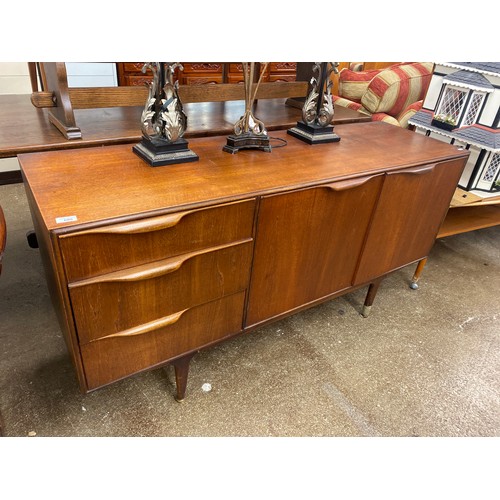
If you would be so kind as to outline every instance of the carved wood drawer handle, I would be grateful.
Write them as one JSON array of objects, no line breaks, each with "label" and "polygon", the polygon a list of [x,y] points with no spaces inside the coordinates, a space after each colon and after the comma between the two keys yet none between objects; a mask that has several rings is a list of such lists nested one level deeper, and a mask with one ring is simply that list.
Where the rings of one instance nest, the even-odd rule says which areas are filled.
[{"label": "carved wood drawer handle", "polygon": [[145,334],[159,329],[168,326],[175,324],[188,309],[186,309],[179,312],[170,315],[138,326],[96,339],[93,339],[89,342],[93,342],[105,339],[120,337],[127,337]]},{"label": "carved wood drawer handle", "polygon": [[323,187],[330,189],[334,191],[342,191],[354,188],[362,185],[366,183],[373,178],[378,176],[374,175],[375,176],[364,177],[343,181],[336,182],[329,184],[324,185]]},{"label": "carved wood drawer handle", "polygon": [[130,269],[115,271],[99,276],[81,280],[68,285],[69,289],[85,286],[97,284],[119,282],[127,282],[140,281],[154,278],[171,273],[178,270],[184,263],[193,258],[204,254],[214,252],[233,246],[241,245],[252,241],[251,237],[247,239],[196,251],[184,254],[179,257],[175,257],[151,263],[146,264]]},{"label": "carved wood drawer handle", "polygon": [[433,164],[429,165],[403,170],[396,172],[390,172],[389,175],[396,174],[408,174],[419,175],[428,173],[432,172],[435,168],[437,164]]},{"label": "carved wood drawer handle", "polygon": [[196,211],[186,211],[168,215],[155,217],[137,221],[92,229],[79,232],[78,235],[87,234],[136,234],[157,231],[169,228],[176,225],[186,216]]}]

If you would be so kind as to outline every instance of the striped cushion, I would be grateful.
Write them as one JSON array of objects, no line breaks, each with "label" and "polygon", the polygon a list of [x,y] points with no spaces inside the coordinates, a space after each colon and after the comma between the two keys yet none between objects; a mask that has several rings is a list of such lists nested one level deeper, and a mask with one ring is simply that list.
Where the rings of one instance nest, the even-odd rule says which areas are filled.
[{"label": "striped cushion", "polygon": [[338,90],[339,96],[347,99],[351,101],[360,103],[362,98],[368,87],[371,81],[381,70],[361,71],[353,71],[344,67],[339,74],[339,85]]},{"label": "striped cushion", "polygon": [[400,124],[403,128],[408,128],[408,122],[411,117],[418,111],[422,108],[423,102],[423,100],[421,100],[414,103],[413,103],[409,106],[398,116],[398,120]]},{"label": "striped cushion", "polygon": [[366,109],[372,113],[383,112],[395,117],[411,104],[422,99],[425,95],[432,75],[433,63],[410,63],[391,67],[380,72],[373,78],[361,99],[361,103]]},{"label": "striped cushion", "polygon": [[362,107],[361,104],[352,101],[344,98],[333,95],[333,100],[334,104],[337,104],[343,107],[356,110],[357,111]]}]

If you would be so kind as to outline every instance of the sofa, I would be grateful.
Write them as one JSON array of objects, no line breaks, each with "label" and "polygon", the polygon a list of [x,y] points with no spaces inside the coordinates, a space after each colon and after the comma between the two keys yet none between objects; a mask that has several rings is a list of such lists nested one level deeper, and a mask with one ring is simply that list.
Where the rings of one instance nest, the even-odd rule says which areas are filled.
[{"label": "sofa", "polygon": [[333,100],[336,105],[343,106],[370,115],[373,121],[383,121],[399,127],[408,128],[408,120],[421,108],[431,79],[434,63],[426,63],[414,62],[412,63],[398,63],[383,69],[360,71],[354,66],[342,69],[338,76],[338,95],[333,95]]}]

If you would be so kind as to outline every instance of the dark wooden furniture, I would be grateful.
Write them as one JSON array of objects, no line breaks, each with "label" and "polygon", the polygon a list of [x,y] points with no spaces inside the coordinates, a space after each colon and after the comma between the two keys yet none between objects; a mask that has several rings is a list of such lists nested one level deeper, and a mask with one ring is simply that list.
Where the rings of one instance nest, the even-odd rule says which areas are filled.
[{"label": "dark wooden furniture", "polygon": [[19,159],[51,293],[83,391],[90,391],[138,372],[171,363],[176,369],[178,399],[184,398],[190,357],[198,350],[332,298],[370,285],[363,313],[367,313],[384,275],[425,257],[431,249],[469,153],[452,146],[381,122],[337,126],[341,142],[310,146],[280,131],[275,134],[289,143],[268,153],[248,149],[233,156],[222,151],[227,137],[193,138],[189,144],[201,159],[197,162],[153,169],[136,157],[128,145],[23,155]]},{"label": "dark wooden furniture", "polygon": [[[237,62],[183,62],[183,70],[176,70],[176,77],[181,85],[198,85],[228,83],[238,83],[243,82],[243,75],[242,64]],[[117,66],[118,81],[120,86],[141,86],[152,80],[151,72],[142,73],[143,62],[119,62]],[[270,62],[266,69],[262,81],[267,82],[286,82],[295,81],[297,63],[293,62]]]}]

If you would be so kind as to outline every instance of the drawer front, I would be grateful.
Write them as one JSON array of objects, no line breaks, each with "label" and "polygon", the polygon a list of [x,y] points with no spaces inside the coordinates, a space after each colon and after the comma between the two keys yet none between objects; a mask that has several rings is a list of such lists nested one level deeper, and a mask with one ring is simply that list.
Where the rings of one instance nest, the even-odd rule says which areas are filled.
[{"label": "drawer front", "polygon": [[[229,74],[228,77],[228,83],[244,83],[244,75],[242,74]],[[261,81],[262,82],[268,82],[269,80],[269,75],[266,74],[262,76]]]},{"label": "drawer front", "polygon": [[228,76],[228,83],[235,84],[237,83],[240,84],[244,83],[244,78],[243,74],[238,75],[230,74]]},{"label": "drawer front", "polygon": [[109,337],[91,342],[80,347],[88,389],[94,389],[138,372],[161,364],[181,355],[210,344],[225,337],[239,333],[242,329],[242,321],[245,291],[184,311],[173,317],[171,324],[134,335]]},{"label": "drawer front", "polygon": [[121,332],[175,313],[246,289],[248,285],[252,252],[252,240],[243,243],[209,251],[203,250],[199,252],[185,255],[78,282],[70,286],[70,295],[80,344],[113,334]]},{"label": "drawer front", "polygon": [[97,228],[61,236],[60,246],[68,282],[86,278],[187,253],[194,252],[200,249],[214,247],[247,239],[252,237],[255,200],[246,201],[217,206],[212,208],[188,211]]},{"label": "drawer front", "polygon": [[290,72],[294,73],[295,72],[297,67],[297,63],[295,62],[273,62],[269,63],[269,68],[270,72],[274,73],[276,72],[280,73],[281,72]]},{"label": "drawer front", "polygon": [[296,79],[295,74],[290,75],[286,74],[272,74],[270,75],[269,76],[269,81],[272,82],[294,82]]},{"label": "drawer front", "polygon": [[184,84],[189,85],[198,85],[215,84],[219,84],[223,82],[222,76],[216,75],[211,76],[208,75],[204,76],[184,76]]},{"label": "drawer front", "polygon": [[141,86],[141,87],[150,83],[154,80],[152,76],[143,75],[145,76],[139,75],[128,75],[124,77],[124,81],[126,86]]},{"label": "drawer front", "polygon": [[230,63],[229,68],[229,72],[232,73],[236,73],[240,72],[241,74],[243,71],[243,67],[242,63]]},{"label": "drawer front", "polygon": [[[126,63],[123,63],[123,69],[128,73],[141,73],[143,67],[145,63],[143,62],[130,62]],[[151,70],[147,69],[147,74],[152,75],[152,74]]]},{"label": "drawer front", "polygon": [[183,63],[183,73],[215,73],[222,72],[223,67],[223,63]]}]

